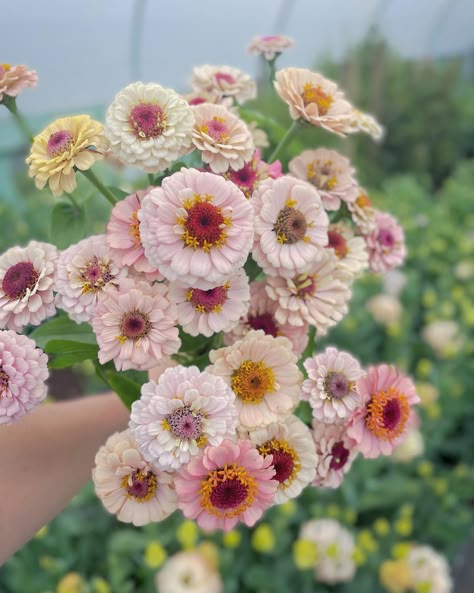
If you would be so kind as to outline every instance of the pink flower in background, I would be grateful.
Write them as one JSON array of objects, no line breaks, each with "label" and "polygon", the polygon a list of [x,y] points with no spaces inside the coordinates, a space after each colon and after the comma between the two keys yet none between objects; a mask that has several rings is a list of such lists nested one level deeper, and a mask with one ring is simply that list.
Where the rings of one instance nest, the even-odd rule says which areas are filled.
[{"label": "pink flower in background", "polygon": [[147,259],[170,281],[178,280],[191,287],[206,290],[225,283],[236,270],[244,265],[253,242],[254,228],[253,209],[243,194],[235,185],[219,176],[185,168],[163,180],[162,187],[156,188],[147,195],[138,214],[141,238]]},{"label": "pink flower in background", "polygon": [[203,103],[209,103],[214,104],[221,105],[227,108],[231,107],[233,103],[233,99],[229,97],[223,97],[219,94],[210,92],[202,91],[196,91],[182,96],[188,103],[191,106],[199,105]]},{"label": "pink flower in background", "polygon": [[130,420],[130,430],[140,449],[147,459],[166,470],[174,470],[187,463],[207,445],[219,446],[223,440],[234,436],[237,419],[235,404],[235,395],[222,379],[207,372],[200,372],[196,366],[189,367],[177,366],[166,369],[161,375],[157,384],[152,381],[143,385],[141,398],[133,403]]},{"label": "pink flower in background", "polygon": [[405,241],[403,228],[399,225],[397,220],[389,214],[384,212],[376,211],[375,215],[376,227],[371,233],[365,236],[367,246],[369,254],[369,265],[372,272],[379,273],[384,273],[401,265],[405,259],[406,253]]},{"label": "pink flower in background", "polygon": [[142,456],[128,430],[122,432],[111,435],[97,453],[95,459],[95,467],[92,472],[96,493],[106,509],[117,516],[118,520],[140,526],[163,520],[177,509],[176,495],[173,486],[173,475],[160,470],[149,463]]},{"label": "pink flower in background", "polygon": [[129,278],[121,278],[116,286],[105,289],[96,307],[91,321],[99,346],[99,360],[102,365],[113,359],[117,371],[130,369],[147,370],[152,368],[165,356],[177,353],[181,345],[177,324],[177,312],[176,305],[170,301],[167,287],[163,284],[151,284]]},{"label": "pink flower in background", "polygon": [[353,440],[348,437],[347,432],[347,425],[341,422],[337,423],[329,424],[315,420],[312,426],[313,427],[312,436],[315,444],[318,457],[318,461],[316,465],[316,474],[312,483],[314,487],[327,488],[338,488],[342,482],[345,475],[350,469],[354,460],[357,455],[357,449]]},{"label": "pink flower in background", "polygon": [[277,179],[265,181],[253,195],[250,202],[255,210],[255,237],[252,256],[267,275],[289,278],[307,271],[324,255],[324,247],[327,243],[328,216],[324,210],[318,192],[308,183],[289,176],[284,176]]},{"label": "pink flower in background", "polygon": [[251,197],[253,193],[263,181],[270,178],[275,179],[282,176],[281,164],[279,160],[269,164],[261,160],[261,152],[257,148],[251,160],[245,164],[242,168],[236,171],[230,170],[224,173],[224,177],[234,183],[244,194],[247,198]]},{"label": "pink flower in background", "polygon": [[414,412],[412,406],[420,401],[411,379],[398,371],[395,367],[382,364],[377,366],[369,368],[366,376],[358,380],[357,389],[363,399],[363,407],[356,411],[350,420],[347,433],[357,444],[358,449],[365,458],[374,458],[380,455],[390,455],[395,447],[401,443],[405,437]]},{"label": "pink flower in background", "polygon": [[272,61],[283,52],[293,47],[295,42],[290,38],[284,35],[269,35],[267,36],[258,36],[253,38],[247,49],[248,53],[255,55],[261,55],[268,61]]},{"label": "pink flower in background", "polygon": [[362,398],[357,389],[357,380],[364,376],[365,372],[361,367],[357,359],[346,352],[339,351],[333,347],[328,347],[324,352],[307,359],[303,363],[309,377],[303,383],[302,389],[311,406],[314,419],[329,423],[336,422],[340,420],[347,420],[354,411],[362,406]]},{"label": "pink flower in background", "polygon": [[338,260],[338,266],[349,272],[355,277],[359,275],[368,268],[369,258],[365,240],[360,236],[355,236],[351,227],[342,221],[334,224],[329,225],[328,236],[328,243],[327,248],[332,250]]},{"label": "pink flower in background", "polygon": [[221,331],[229,331],[237,324],[240,317],[246,313],[249,305],[250,295],[248,279],[242,267],[222,285],[206,290],[186,287],[177,282],[171,283],[169,296],[171,301],[177,304],[178,321],[185,332],[193,336],[201,334],[208,337]]},{"label": "pink flower in background", "polygon": [[28,324],[38,325],[45,319],[54,315],[57,310],[54,303],[53,286],[54,274],[58,255],[56,247],[50,244],[32,241],[25,247],[12,247],[0,257],[0,328],[7,328],[19,332]]},{"label": "pink flower in background", "polygon": [[47,356],[38,348],[33,340],[10,330],[0,331],[0,424],[11,424],[32,410],[44,400],[47,394],[47,388],[45,382],[48,377]]},{"label": "pink flower in background", "polygon": [[238,103],[242,103],[250,99],[254,99],[257,94],[256,83],[252,80],[250,76],[238,69],[230,66],[218,66],[204,65],[193,69],[191,85],[195,92],[201,92],[208,93],[217,97],[220,101],[224,98],[230,98],[234,100]]},{"label": "pink flower in background", "polygon": [[218,529],[229,531],[240,522],[252,527],[259,519],[264,511],[272,505],[279,482],[273,478],[275,471],[272,466],[272,456],[262,457],[251,442],[247,440],[240,440],[236,443],[226,439],[219,447],[208,446],[202,455],[194,459],[177,474],[175,481],[179,507],[187,518],[196,520],[199,526],[206,531]]},{"label": "pink flower in background", "polygon": [[30,69],[24,65],[18,65],[12,66],[8,64],[0,64],[0,102],[3,101],[5,95],[12,97],[17,97],[20,92],[25,88],[30,87],[34,87],[37,85],[38,77],[36,71]]}]

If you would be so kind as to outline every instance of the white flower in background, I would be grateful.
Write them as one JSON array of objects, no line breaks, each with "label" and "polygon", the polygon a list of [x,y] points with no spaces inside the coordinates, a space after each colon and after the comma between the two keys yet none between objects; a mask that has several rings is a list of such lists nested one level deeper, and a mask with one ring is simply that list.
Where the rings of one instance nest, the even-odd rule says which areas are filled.
[{"label": "white flower in background", "polygon": [[386,326],[398,324],[401,320],[403,313],[403,308],[398,299],[390,295],[381,293],[369,299],[366,303],[366,308],[372,315],[377,322]]},{"label": "white flower in background", "polygon": [[348,123],[349,127],[346,133],[351,133],[362,132],[368,134],[371,138],[377,142],[381,141],[383,138],[386,130],[380,124],[373,115],[354,109]]},{"label": "white flower in background", "polygon": [[217,570],[199,550],[199,549],[178,552],[169,558],[156,576],[157,593],[221,593],[223,586],[222,580]]},{"label": "white flower in background", "polygon": [[438,320],[430,323],[423,328],[422,333],[423,338],[439,357],[443,357],[449,354],[458,352],[462,347],[464,343],[464,338],[460,332],[460,326],[456,321],[450,320]]},{"label": "white flower in background", "polygon": [[405,438],[400,445],[395,448],[392,454],[392,458],[396,461],[402,463],[409,462],[423,454],[425,448],[424,445],[424,439],[422,434],[418,428],[413,427],[409,429]]},{"label": "white flower in background", "polygon": [[410,568],[411,576],[411,590],[418,592],[439,593],[451,593],[453,590],[453,583],[450,575],[449,566],[446,560],[443,556],[427,545],[415,545],[410,551],[407,558],[407,562]]}]

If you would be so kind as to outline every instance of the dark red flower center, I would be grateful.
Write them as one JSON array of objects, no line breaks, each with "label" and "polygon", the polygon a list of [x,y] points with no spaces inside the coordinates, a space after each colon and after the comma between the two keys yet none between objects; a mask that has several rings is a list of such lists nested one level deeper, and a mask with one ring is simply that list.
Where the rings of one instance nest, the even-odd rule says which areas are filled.
[{"label": "dark red flower center", "polygon": [[199,413],[192,411],[188,405],[183,407],[179,408],[167,416],[166,419],[170,430],[174,436],[180,439],[200,439],[202,432],[202,423],[203,415]]},{"label": "dark red flower center", "polygon": [[72,143],[73,138],[70,132],[66,130],[61,130],[53,133],[50,137],[48,141],[46,149],[49,156],[52,157],[58,156],[68,150]]},{"label": "dark red flower center", "polygon": [[165,120],[162,108],[158,105],[150,103],[141,103],[133,108],[130,113],[129,122],[133,129],[137,138],[144,139],[153,138],[161,135],[165,127]]},{"label": "dark red flower center", "polygon": [[137,499],[142,502],[151,498],[155,493],[157,486],[157,479],[154,473],[150,471],[146,472],[141,470],[137,470],[128,478],[127,487],[126,489],[129,495]]},{"label": "dark red flower center", "polygon": [[260,314],[254,316],[250,314],[248,316],[248,324],[251,328],[256,330],[261,329],[266,333],[264,334],[270,335],[274,337],[278,337],[278,327],[273,315],[268,312]]},{"label": "dark red flower center", "polygon": [[276,472],[272,479],[274,479],[281,483],[285,482],[292,475],[295,465],[294,460],[291,454],[287,451],[281,450],[270,449],[269,454],[273,455],[273,459],[272,464]]},{"label": "dark red flower center", "polygon": [[338,232],[333,230],[328,230],[328,243],[327,248],[334,248],[335,254],[338,258],[343,258],[348,252],[347,244],[345,239],[342,234]]},{"label": "dark red flower center", "polygon": [[383,409],[383,424],[385,429],[392,431],[398,426],[402,413],[399,400],[395,398],[388,400]]},{"label": "dark red flower center", "polygon": [[293,244],[303,239],[305,236],[307,228],[307,223],[304,215],[298,210],[294,208],[285,206],[279,213],[273,229],[277,236],[278,241],[283,244],[284,243]]},{"label": "dark red flower center", "polygon": [[194,97],[188,101],[189,105],[198,105],[207,102],[205,98],[201,97]]},{"label": "dark red flower center", "polygon": [[11,300],[20,299],[26,295],[27,291],[32,289],[35,286],[38,279],[38,274],[30,261],[16,263],[8,269],[2,281],[2,289],[6,296]]},{"label": "dark red flower center", "polygon": [[215,245],[220,243],[224,235],[225,221],[220,209],[212,204],[207,202],[196,202],[188,211],[188,215],[184,225],[186,232],[185,240],[187,244],[196,248],[200,247],[206,250]]},{"label": "dark red flower center", "polygon": [[227,299],[228,286],[220,286],[207,290],[203,290],[194,288],[189,291],[189,299],[195,310],[203,313],[218,312]]},{"label": "dark red flower center", "polygon": [[345,448],[342,441],[337,441],[333,446],[331,452],[332,458],[330,464],[330,469],[337,470],[343,468],[347,461],[349,457],[349,450]]},{"label": "dark red flower center", "polygon": [[229,179],[239,187],[243,187],[248,190],[253,188],[254,185],[257,178],[257,173],[251,163],[246,163],[240,170],[236,171],[231,171],[229,175]]},{"label": "dark red flower center", "polygon": [[326,375],[324,383],[325,389],[330,398],[340,399],[348,395],[350,391],[351,386],[349,381],[346,376],[342,373],[331,371]]},{"label": "dark red flower center", "polygon": [[148,316],[145,314],[137,310],[127,312],[123,315],[120,326],[121,336],[133,340],[137,340],[146,336],[149,332],[151,328],[151,324]]},{"label": "dark red flower center", "polygon": [[210,494],[210,500],[213,506],[216,508],[225,510],[237,507],[243,503],[246,500],[248,492],[248,486],[244,484],[237,478],[231,478],[217,483]]}]

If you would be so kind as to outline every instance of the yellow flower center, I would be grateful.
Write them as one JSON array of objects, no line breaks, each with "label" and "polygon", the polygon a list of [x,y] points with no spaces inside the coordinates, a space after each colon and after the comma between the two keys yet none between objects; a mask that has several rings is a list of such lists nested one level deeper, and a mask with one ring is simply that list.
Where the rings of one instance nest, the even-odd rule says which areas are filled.
[{"label": "yellow flower center", "polygon": [[245,403],[254,404],[260,403],[266,395],[276,390],[276,384],[273,370],[262,362],[257,362],[245,360],[238,369],[233,372],[231,380],[231,388],[239,399]]},{"label": "yellow flower center", "polygon": [[307,180],[321,190],[331,191],[337,184],[337,177],[334,173],[333,168],[333,164],[331,160],[326,160],[321,166],[320,161],[312,162],[307,165]]},{"label": "yellow flower center", "polygon": [[137,210],[132,213],[131,219],[132,221],[129,226],[129,233],[130,235],[133,239],[136,247],[140,246],[141,242],[138,215],[137,217],[138,210]]},{"label": "yellow flower center", "polygon": [[5,72],[10,70],[11,69],[11,65],[7,63],[3,63],[5,64],[1,64],[1,67],[4,71]]},{"label": "yellow flower center", "polygon": [[371,207],[372,206],[371,201],[367,195],[366,193],[361,193],[355,201],[357,205],[361,208]]},{"label": "yellow flower center", "polygon": [[240,515],[252,505],[255,499],[258,489],[256,480],[248,473],[247,469],[236,464],[227,465],[227,463],[224,468],[216,469],[211,472],[203,479],[199,490],[200,498],[200,505],[208,512],[219,517],[231,518]]},{"label": "yellow flower center", "polygon": [[371,399],[368,405],[365,420],[366,425],[370,432],[380,439],[388,441],[397,437],[404,431],[409,415],[410,408],[407,396],[394,387],[389,387],[385,390],[379,391],[371,395]]},{"label": "yellow flower center", "polygon": [[311,104],[316,104],[318,108],[319,115],[325,115],[330,108],[334,100],[332,96],[325,93],[320,85],[312,86],[311,83],[305,83],[302,96],[305,107]]}]

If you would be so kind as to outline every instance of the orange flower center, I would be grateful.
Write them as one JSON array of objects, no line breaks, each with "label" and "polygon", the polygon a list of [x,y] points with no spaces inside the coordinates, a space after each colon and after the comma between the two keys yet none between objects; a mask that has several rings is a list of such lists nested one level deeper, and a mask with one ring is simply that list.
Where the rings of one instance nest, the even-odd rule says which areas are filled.
[{"label": "orange flower center", "polygon": [[199,490],[200,498],[200,504],[207,512],[220,517],[231,518],[240,515],[248,509],[254,503],[258,488],[256,480],[250,476],[246,468],[234,464],[226,465],[221,469],[216,469],[211,472],[203,479]]},{"label": "orange flower center", "polygon": [[273,458],[272,465],[276,472],[273,478],[278,481],[283,489],[287,488],[294,480],[301,469],[301,464],[298,456],[294,448],[290,446],[288,442],[284,440],[272,439],[257,447],[259,453],[265,457],[272,454]]},{"label": "orange flower center", "polygon": [[371,395],[371,399],[368,405],[365,420],[368,430],[377,437],[383,440],[392,440],[399,436],[404,430],[409,416],[410,408],[407,396],[394,387],[389,387],[385,390],[379,391]]},{"label": "orange flower center", "polygon": [[131,220],[129,227],[129,235],[133,238],[136,247],[140,246],[141,242],[138,215],[137,217],[138,209],[132,213]]},{"label": "orange flower center", "polygon": [[366,193],[361,193],[355,201],[357,205],[361,208],[371,207],[372,205],[371,201],[369,198]]},{"label": "orange flower center", "polygon": [[262,362],[256,362],[249,360],[245,360],[238,369],[233,372],[231,379],[231,388],[239,399],[245,403],[254,404],[260,403],[268,393],[275,392],[276,386],[275,378],[273,370]]},{"label": "orange flower center", "polygon": [[320,85],[312,86],[311,83],[305,83],[302,96],[305,107],[311,104],[316,104],[318,108],[319,115],[326,115],[332,104],[334,100],[332,96],[325,93]]}]

